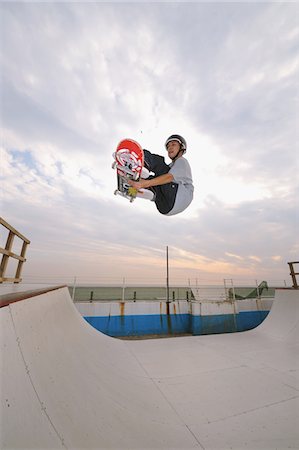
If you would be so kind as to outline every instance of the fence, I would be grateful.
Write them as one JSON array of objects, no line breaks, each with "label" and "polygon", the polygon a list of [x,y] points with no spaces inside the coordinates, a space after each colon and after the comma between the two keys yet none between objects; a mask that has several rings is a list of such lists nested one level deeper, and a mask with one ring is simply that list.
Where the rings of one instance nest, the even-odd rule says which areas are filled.
[{"label": "fence", "polygon": [[[0,247],[0,254],[2,254],[2,258],[0,268],[0,283],[7,282],[19,283],[22,280],[21,275],[23,264],[26,261],[25,256],[27,247],[30,243],[30,241],[10,225],[2,218],[0,216],[0,225],[1,225],[8,230],[8,236],[6,242],[5,248]],[[18,261],[17,266],[14,277],[5,277],[8,265],[8,263],[10,258]],[[19,238],[22,242],[21,250],[19,254],[13,252],[13,246],[15,237]]]},{"label": "fence", "polygon": [[299,264],[299,261],[294,261],[296,262],[288,262],[288,263],[290,270],[290,274],[292,278],[293,286],[296,289],[298,289],[298,283],[296,277],[296,275],[299,275],[299,273],[297,272],[295,272],[294,267],[295,264]]},{"label": "fence", "polygon": [[122,302],[155,301],[160,302],[191,301],[206,302],[243,300],[254,298],[270,298],[274,297],[275,288],[259,289],[253,286],[241,286],[235,285],[233,292],[223,286],[175,286],[170,285],[168,295],[166,286],[152,286],[148,285],[140,286],[102,286],[97,286],[93,285],[89,286],[75,286],[69,285],[70,294],[75,302],[90,302],[113,301]]}]

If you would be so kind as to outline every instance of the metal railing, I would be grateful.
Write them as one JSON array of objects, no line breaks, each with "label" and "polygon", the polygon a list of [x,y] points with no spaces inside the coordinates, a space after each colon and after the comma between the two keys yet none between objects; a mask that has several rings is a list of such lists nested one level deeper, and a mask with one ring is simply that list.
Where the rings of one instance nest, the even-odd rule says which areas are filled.
[{"label": "metal railing", "polygon": [[299,261],[296,261],[292,262],[288,262],[288,263],[290,270],[290,274],[292,278],[293,286],[293,288],[297,289],[299,288],[296,276],[299,275],[299,272],[295,272],[294,267],[295,264],[299,264]]},{"label": "metal railing", "polygon": [[[0,216],[0,225],[1,225],[8,230],[8,234],[6,242],[5,248],[0,247],[0,254],[2,254],[2,258],[0,268],[0,283],[7,282],[19,283],[22,280],[21,275],[23,264],[26,261],[25,256],[27,247],[31,242],[19,232],[10,225],[2,218]],[[8,264],[10,258],[18,261],[17,266],[14,277],[5,277],[6,273]],[[19,254],[13,252],[13,246],[15,237],[19,238],[23,243]]]}]

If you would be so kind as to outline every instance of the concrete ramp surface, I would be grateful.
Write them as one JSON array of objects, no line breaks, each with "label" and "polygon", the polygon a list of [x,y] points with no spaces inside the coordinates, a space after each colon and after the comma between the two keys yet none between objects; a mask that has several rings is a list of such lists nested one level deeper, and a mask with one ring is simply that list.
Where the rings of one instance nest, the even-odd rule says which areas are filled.
[{"label": "concrete ramp surface", "polygon": [[92,328],[76,311],[66,287],[11,304],[0,309],[1,351],[1,449],[207,449],[299,449],[299,291],[294,289],[277,290],[274,305],[266,320],[255,330],[242,333],[136,341],[121,341],[104,335]]}]

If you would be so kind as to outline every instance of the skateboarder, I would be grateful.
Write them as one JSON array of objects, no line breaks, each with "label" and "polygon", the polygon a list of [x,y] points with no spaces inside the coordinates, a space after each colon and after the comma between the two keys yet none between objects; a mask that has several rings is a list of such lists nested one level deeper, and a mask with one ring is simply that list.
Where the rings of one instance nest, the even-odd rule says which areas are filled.
[{"label": "skateboarder", "polygon": [[177,214],[185,210],[190,204],[193,198],[193,192],[194,190],[190,165],[187,160],[183,156],[187,149],[187,145],[185,140],[181,135],[173,134],[166,140],[165,145],[169,158],[173,161],[168,165],[163,157],[152,153],[147,150],[144,150],[145,167],[151,172],[155,174],[147,179],[141,179],[138,181],[128,181],[131,186],[138,189],[151,189],[153,192],[153,201],[155,201],[156,206],[160,213],[168,216]]}]

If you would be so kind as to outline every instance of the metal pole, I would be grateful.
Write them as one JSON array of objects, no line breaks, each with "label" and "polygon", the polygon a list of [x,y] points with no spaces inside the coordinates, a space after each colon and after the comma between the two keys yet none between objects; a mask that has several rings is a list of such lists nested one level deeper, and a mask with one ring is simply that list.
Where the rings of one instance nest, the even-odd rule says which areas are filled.
[{"label": "metal pole", "polygon": [[255,280],[256,285],[257,289],[257,298],[260,298],[261,297],[260,292],[259,285],[258,284],[258,280]]},{"label": "metal pole", "polygon": [[75,275],[73,284],[72,297],[73,302],[75,297],[76,283],[76,277]]},{"label": "metal pole", "polygon": [[122,302],[126,301],[125,300],[125,278],[123,278],[123,282],[122,293]]},{"label": "metal pole", "polygon": [[169,264],[168,249],[168,245],[166,248],[166,255],[167,271],[167,281],[166,279],[167,285],[167,304],[169,304]]}]

